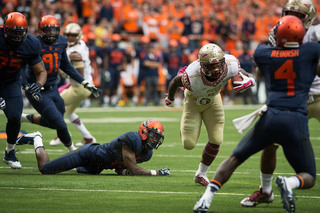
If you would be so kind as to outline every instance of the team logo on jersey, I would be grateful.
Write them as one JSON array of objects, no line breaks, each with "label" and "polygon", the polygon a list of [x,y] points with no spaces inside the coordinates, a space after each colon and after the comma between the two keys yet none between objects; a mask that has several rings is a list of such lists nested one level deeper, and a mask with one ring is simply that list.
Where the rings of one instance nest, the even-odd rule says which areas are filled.
[{"label": "team logo on jersey", "polygon": [[202,98],[204,97],[198,97],[196,103],[197,101],[197,105],[206,105],[212,102],[213,100],[213,98],[212,97],[208,97]]}]

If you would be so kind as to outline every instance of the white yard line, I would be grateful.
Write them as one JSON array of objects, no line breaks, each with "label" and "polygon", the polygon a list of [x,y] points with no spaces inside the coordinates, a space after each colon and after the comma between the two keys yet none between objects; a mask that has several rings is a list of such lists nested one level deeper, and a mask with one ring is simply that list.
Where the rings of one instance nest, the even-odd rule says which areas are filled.
[{"label": "white yard line", "polygon": [[[88,192],[101,192],[120,193],[129,193],[158,194],[178,194],[185,195],[189,194],[193,195],[197,195],[200,193],[198,192],[183,192],[163,191],[151,191],[121,190],[114,190],[94,189],[73,189],[53,188],[34,188],[14,187],[0,187],[0,189],[7,190],[13,190],[15,191],[20,190],[24,190],[43,191],[61,191]],[[247,196],[247,194],[233,193],[218,193],[220,192],[216,193],[219,195],[234,196]],[[320,199],[320,196],[296,196],[294,197],[299,198],[316,199]],[[276,197],[280,197],[280,195],[275,195]]]}]

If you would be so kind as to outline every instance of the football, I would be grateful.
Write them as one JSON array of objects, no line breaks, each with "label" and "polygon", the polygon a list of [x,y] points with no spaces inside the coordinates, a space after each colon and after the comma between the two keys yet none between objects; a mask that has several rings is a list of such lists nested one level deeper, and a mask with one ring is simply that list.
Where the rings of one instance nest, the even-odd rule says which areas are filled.
[{"label": "football", "polygon": [[243,81],[243,79],[241,75],[240,74],[239,72],[237,75],[233,76],[231,80],[232,86],[232,87],[239,86],[239,85],[232,83],[235,81]]}]

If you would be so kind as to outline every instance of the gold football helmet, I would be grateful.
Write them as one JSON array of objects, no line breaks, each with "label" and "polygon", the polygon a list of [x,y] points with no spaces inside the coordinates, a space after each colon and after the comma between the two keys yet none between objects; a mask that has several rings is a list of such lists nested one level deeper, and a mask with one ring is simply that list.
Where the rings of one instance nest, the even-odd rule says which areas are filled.
[{"label": "gold football helmet", "polygon": [[284,7],[282,12],[282,16],[289,15],[293,15],[297,17],[303,22],[305,30],[306,29],[308,29],[314,20],[316,16],[316,9],[314,4],[312,0],[289,0]]},{"label": "gold football helmet", "polygon": [[215,79],[219,78],[221,74],[223,74],[225,68],[224,63],[225,65],[225,59],[223,50],[217,45],[212,43],[210,43],[205,45],[199,50],[198,57],[200,63],[201,69],[202,74],[203,74],[208,77],[211,77]]},{"label": "gold football helmet", "polygon": [[68,45],[72,46],[79,42],[81,40],[82,36],[82,32],[81,28],[78,24],[74,23],[71,23],[67,25],[64,31],[64,35],[67,37],[69,36],[76,37],[76,38],[77,39],[73,40],[67,38],[68,41]]}]

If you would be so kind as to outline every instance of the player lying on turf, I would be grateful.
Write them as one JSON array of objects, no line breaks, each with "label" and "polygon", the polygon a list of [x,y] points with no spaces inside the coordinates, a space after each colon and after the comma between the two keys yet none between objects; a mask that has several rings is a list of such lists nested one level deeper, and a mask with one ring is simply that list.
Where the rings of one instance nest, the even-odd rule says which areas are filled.
[{"label": "player lying on turf", "polygon": [[136,164],[150,160],[153,153],[152,149],[157,149],[162,143],[164,139],[164,129],[161,123],[155,120],[147,120],[140,124],[139,132],[129,131],[121,135],[110,142],[100,145],[96,143],[87,144],[80,148],[63,155],[54,160],[50,161],[48,155],[45,150],[42,140],[42,136],[40,132],[36,132],[22,135],[17,140],[17,144],[32,144],[34,145],[39,171],[43,174],[55,174],[75,168],[78,173],[99,174],[105,169],[115,169],[116,173],[120,175],[170,175],[170,169],[166,168],[158,170],[148,170],[140,167]]}]

